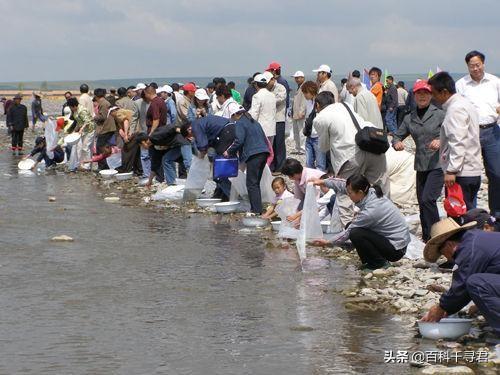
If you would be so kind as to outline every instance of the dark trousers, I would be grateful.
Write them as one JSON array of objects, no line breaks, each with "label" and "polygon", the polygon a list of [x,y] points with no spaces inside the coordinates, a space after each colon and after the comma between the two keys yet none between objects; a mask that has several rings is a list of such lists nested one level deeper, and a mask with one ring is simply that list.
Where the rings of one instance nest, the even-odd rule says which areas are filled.
[{"label": "dark trousers", "polygon": [[394,262],[400,260],[404,255],[407,249],[395,249],[388,239],[366,228],[353,228],[350,232],[349,238],[356,249],[362,263],[367,265],[368,268],[374,269],[379,268],[385,265],[387,261]]},{"label": "dark trousers", "polygon": [[466,281],[466,287],[470,297],[483,315],[489,325],[497,335],[500,335],[500,274],[482,273],[471,274]]},{"label": "dark trousers", "polygon": [[466,204],[467,210],[471,209],[476,208],[476,202],[477,194],[479,190],[481,181],[481,176],[473,177],[456,177],[456,181],[461,187],[463,192],[464,200]]},{"label": "dark trousers", "polygon": [[246,184],[248,192],[250,203],[251,208],[251,212],[259,214],[263,213],[262,212],[262,200],[261,195],[260,184],[265,166],[267,161],[268,153],[258,153],[260,154],[252,155],[246,162],[247,169],[246,172]]},{"label": "dark trousers", "polygon": [[12,143],[12,150],[16,150],[17,149],[21,150],[23,146],[23,142],[24,130],[13,130],[11,131]]},{"label": "dark trousers", "polygon": [[427,242],[430,238],[430,231],[433,224],[439,221],[439,214],[437,204],[437,200],[441,194],[444,182],[444,176],[442,168],[421,172],[417,171],[416,176],[416,188],[417,196],[420,212],[420,220],[422,228],[422,234],[424,242]]},{"label": "dark trousers", "polygon": [[285,130],[285,122],[276,122],[276,134],[273,141],[273,146],[274,158],[271,164],[270,168],[272,172],[281,172],[281,170],[286,158]]},{"label": "dark trousers", "polygon": [[494,217],[500,217],[500,127],[495,124],[491,127],[486,129],[480,129],[480,139],[485,170],[488,180],[488,200],[490,212]]},{"label": "dark trousers", "polygon": [[132,139],[128,143],[124,143],[121,153],[122,160],[122,164],[120,168],[120,172],[124,173],[129,172],[133,172],[138,175],[142,175],[142,166],[140,158],[140,147],[135,141],[132,136]]},{"label": "dark trousers", "polygon": [[397,107],[397,127],[399,128],[404,118],[407,113],[407,107],[404,105],[402,105]]}]

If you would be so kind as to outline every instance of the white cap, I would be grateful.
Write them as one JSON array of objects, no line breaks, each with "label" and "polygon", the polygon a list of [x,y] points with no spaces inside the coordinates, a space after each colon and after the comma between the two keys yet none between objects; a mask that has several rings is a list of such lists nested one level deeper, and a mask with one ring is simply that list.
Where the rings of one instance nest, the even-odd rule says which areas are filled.
[{"label": "white cap", "polygon": [[138,83],[135,88],[134,91],[143,90],[147,87],[146,86],[144,83]]},{"label": "white cap", "polygon": [[195,92],[195,97],[199,100],[209,100],[210,98],[207,93],[205,89],[201,88],[198,88]]},{"label": "white cap", "polygon": [[164,86],[163,86],[168,94],[172,94],[173,93],[173,89],[170,85],[166,85]]},{"label": "white cap", "polygon": [[304,73],[303,72],[299,70],[300,71],[296,71],[292,77],[296,78],[297,77],[305,77]]},{"label": "white cap", "polygon": [[327,65],[323,64],[324,65],[320,65],[318,69],[313,70],[313,72],[321,72],[332,73],[332,72],[331,68]]},{"label": "white cap", "polygon": [[258,83],[265,83],[267,84],[269,82],[267,77],[263,74],[257,74],[254,78],[253,82]]},{"label": "white cap", "polygon": [[227,109],[230,117],[237,113],[246,111],[245,110],[244,107],[243,107],[236,102],[230,102],[228,105]]},{"label": "white cap", "polygon": [[268,83],[272,78],[273,80],[274,76],[271,72],[267,71],[263,73],[263,75],[267,80]]},{"label": "white cap", "polygon": [[108,113],[108,117],[112,111],[117,110],[120,108],[116,106],[113,106],[109,108]]}]

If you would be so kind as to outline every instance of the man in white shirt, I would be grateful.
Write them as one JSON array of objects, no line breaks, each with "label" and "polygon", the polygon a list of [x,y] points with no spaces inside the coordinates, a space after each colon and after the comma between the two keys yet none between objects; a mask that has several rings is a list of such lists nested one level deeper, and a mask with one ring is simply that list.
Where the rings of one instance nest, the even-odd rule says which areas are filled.
[{"label": "man in white shirt", "polygon": [[500,218],[500,130],[499,126],[500,102],[500,78],[485,72],[485,55],[478,51],[471,51],[466,55],[465,60],[470,74],[457,81],[456,86],[457,92],[470,100],[478,112],[479,120],[479,129],[481,148],[484,166],[488,180],[488,198],[491,215]]},{"label": "man in white shirt", "polygon": [[281,170],[286,158],[285,129],[286,103],[287,94],[286,87],[279,83],[271,72],[266,71],[263,74],[269,82],[267,87],[269,91],[275,95],[276,101],[276,133],[273,142],[273,146],[274,158],[270,166],[273,175],[277,175],[281,173]]},{"label": "man in white shirt", "polygon": [[255,84],[257,92],[253,95],[252,100],[251,107],[248,112],[252,117],[256,121],[260,124],[264,132],[271,144],[273,143],[274,137],[276,134],[276,99],[273,93],[272,93],[267,89],[268,79],[262,74],[257,74],[254,78],[253,84]]},{"label": "man in white shirt", "polygon": [[429,149],[440,149],[440,161],[444,174],[444,184],[448,189],[456,183],[461,186],[467,210],[475,208],[477,195],[480,187],[482,166],[480,152],[478,112],[470,101],[456,92],[455,83],[452,77],[446,72],[440,72],[431,77],[427,83],[432,87],[433,100],[442,105],[446,113],[445,118],[441,127],[440,142],[430,142]]},{"label": "man in white shirt", "polygon": [[83,106],[91,115],[93,118],[95,115],[95,113],[92,99],[88,93],[89,93],[89,88],[87,84],[82,84],[80,87],[80,92],[81,94],[78,100],[79,104]]},{"label": "man in white shirt", "polygon": [[397,84],[398,101],[397,114],[397,125],[399,129],[399,127],[403,121],[404,117],[407,113],[407,111],[406,102],[408,97],[408,93],[405,88],[405,84],[403,81],[399,81]]},{"label": "man in white shirt", "polygon": [[353,107],[356,113],[360,115],[364,120],[369,122],[379,129],[383,129],[383,122],[376,98],[371,92],[363,87],[359,78],[351,77],[347,83],[347,88],[354,99]]},{"label": "man in white shirt", "polygon": [[298,71],[292,76],[297,84],[297,89],[295,95],[293,99],[292,111],[293,129],[293,133],[295,144],[295,154],[303,154],[302,143],[303,136],[302,132],[304,125],[306,113],[306,100],[303,93],[301,89],[303,82],[304,84],[305,78],[303,71]]},{"label": "man in white shirt", "polygon": [[331,92],[334,96],[335,102],[338,103],[339,101],[339,95],[338,90],[334,82],[331,80],[332,72],[331,68],[327,65],[324,64],[319,66],[319,68],[312,71],[317,73],[317,82],[319,86],[319,93],[326,91]]}]

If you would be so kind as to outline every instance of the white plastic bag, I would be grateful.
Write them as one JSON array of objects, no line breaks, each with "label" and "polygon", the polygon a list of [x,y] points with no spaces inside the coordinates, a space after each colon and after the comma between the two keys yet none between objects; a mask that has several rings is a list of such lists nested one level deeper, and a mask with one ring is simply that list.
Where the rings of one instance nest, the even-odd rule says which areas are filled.
[{"label": "white plastic bag", "polygon": [[197,198],[201,193],[209,176],[210,172],[210,163],[206,155],[205,158],[201,159],[197,157],[194,157],[190,168],[188,174],[184,191],[184,200],[193,200]]},{"label": "white plastic bag", "polygon": [[56,130],[56,125],[53,119],[48,119],[47,124],[46,122],[44,134],[46,141],[46,148],[47,156],[51,159],[55,158],[54,157],[54,153],[52,150],[57,146],[57,142],[58,138]]},{"label": "white plastic bag", "polygon": [[233,201],[237,201],[239,196],[243,199],[248,199],[248,193],[246,185],[246,173],[239,169],[238,171],[238,175],[237,177],[229,178],[229,179],[231,183],[231,187],[230,200]]},{"label": "white plastic bag", "polygon": [[305,234],[303,230],[300,230],[297,237],[296,244],[297,250],[301,264],[305,260],[307,255],[306,252],[306,239]]},{"label": "white plastic bag", "polygon": [[269,167],[266,163],[263,173],[260,185],[261,192],[262,202],[272,202],[275,196],[272,186],[273,177]]},{"label": "white plastic bag", "polygon": [[[106,160],[107,164],[110,170],[111,169],[115,169],[119,168],[122,164],[121,156],[121,152],[111,154]],[[78,141],[81,142],[81,141],[82,140]]]},{"label": "white plastic bag", "polygon": [[329,231],[332,234],[336,234],[341,232],[345,229],[344,228],[341,221],[340,213],[337,201],[336,199],[333,207],[332,210]]},{"label": "white plastic bag", "polygon": [[71,148],[70,157],[68,163],[68,167],[70,171],[73,171],[77,169],[79,162],[77,153],[77,149],[76,145],[73,145]]},{"label": "white plastic bag", "polygon": [[278,236],[284,238],[296,239],[299,233],[299,229],[294,228],[293,224],[287,221],[287,217],[296,213],[300,202],[301,201],[293,197],[284,199],[281,203],[276,206],[275,210],[281,220],[280,231],[279,229]]},{"label": "white plastic bag", "polygon": [[316,198],[316,187],[312,183],[308,183],[306,187],[306,191],[305,195],[304,202],[301,219],[300,228],[303,232],[306,240],[314,240],[323,238],[323,232],[321,226],[318,209],[318,206]]},{"label": "white plastic bag", "polygon": [[411,240],[407,248],[405,255],[406,258],[413,259],[422,259],[423,257],[423,252],[425,245],[426,244],[412,234],[410,232],[410,238]]},{"label": "white plastic bag", "polygon": [[184,190],[185,186],[183,185],[172,185],[152,195],[151,199],[155,201],[174,200],[179,200],[183,198]]}]

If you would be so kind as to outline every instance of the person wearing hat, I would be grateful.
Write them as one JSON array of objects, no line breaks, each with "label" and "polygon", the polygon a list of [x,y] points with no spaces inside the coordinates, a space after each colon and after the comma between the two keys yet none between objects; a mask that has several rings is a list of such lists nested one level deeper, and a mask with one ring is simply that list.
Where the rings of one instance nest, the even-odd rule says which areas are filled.
[{"label": "person wearing hat", "polygon": [[416,108],[404,117],[403,121],[393,136],[392,145],[397,152],[405,149],[403,140],[411,134],[416,146],[414,166],[416,173],[416,188],[419,207],[423,241],[425,242],[429,240],[432,225],[440,220],[437,204],[437,200],[441,194],[444,181],[444,176],[439,162],[440,130],[445,116],[445,112],[431,103],[432,97],[431,88],[426,81],[420,79],[415,82],[413,89],[416,104]]},{"label": "person wearing hat", "polygon": [[118,99],[116,100],[115,105],[120,108],[132,111],[134,110],[134,101],[127,95],[128,91],[126,87],[119,87],[117,91],[118,95]]},{"label": "person wearing hat", "polygon": [[476,222],[471,222],[461,226],[449,217],[434,224],[431,230],[431,238],[427,243],[424,249],[424,259],[429,262],[436,262],[440,256],[444,256],[450,261],[454,261],[455,265],[450,288],[440,298],[439,303],[430,308],[428,312],[423,316],[422,321],[436,322],[445,317],[456,313],[466,306],[472,300],[489,325],[496,336],[500,339],[500,233],[490,232],[474,229]]},{"label": "person wearing hat", "polygon": [[33,99],[31,103],[32,123],[32,128],[33,132],[35,130],[35,126],[38,120],[39,120],[43,123],[45,123],[46,119],[46,117],[43,112],[42,104],[42,100],[41,98],[43,94],[42,93],[38,91],[34,91],[33,94]]},{"label": "person wearing hat", "polygon": [[267,78],[268,82],[267,89],[272,93],[273,93],[276,99],[276,116],[275,121],[276,133],[272,143],[273,147],[274,158],[270,166],[271,170],[275,176],[281,173],[281,169],[286,159],[285,127],[286,115],[286,103],[287,93],[286,89],[282,84],[278,83],[275,77],[268,70],[262,74]]},{"label": "person wearing hat", "polygon": [[27,112],[27,107],[21,103],[22,99],[22,94],[16,94],[13,99],[13,103],[9,109],[7,113],[6,124],[10,132],[11,137],[12,141],[12,147],[11,148],[13,155],[22,155],[23,145],[24,130],[29,127],[28,117]]},{"label": "person wearing hat", "polygon": [[355,77],[350,77],[346,85],[347,89],[354,99],[354,101],[352,105],[355,112],[361,116],[364,120],[370,122],[376,127],[380,129],[384,128],[381,114],[375,96],[363,86],[361,80]]},{"label": "person wearing hat", "polygon": [[175,123],[177,118],[177,113],[176,104],[172,97],[173,91],[172,87],[168,85],[163,85],[165,86],[160,87],[156,90],[158,94],[165,102],[167,110],[167,125]]},{"label": "person wearing hat", "polygon": [[476,222],[476,228],[486,231],[493,232],[500,232],[500,223],[496,218],[492,216],[485,209],[477,208],[468,211],[462,216],[460,217],[460,221],[462,225],[470,222]]},{"label": "person wearing hat", "polygon": [[193,100],[189,108],[188,115],[188,122],[192,122],[198,118],[206,116],[211,113],[211,109],[208,104],[210,98],[204,88],[196,89]]},{"label": "person wearing hat", "polygon": [[272,144],[274,137],[276,134],[276,97],[266,88],[269,82],[267,77],[263,74],[257,74],[254,78],[254,83],[257,91],[253,96],[251,106],[248,112],[255,121],[260,124],[264,132]]},{"label": "person wearing hat", "polygon": [[246,184],[252,213],[261,214],[263,211],[260,184],[265,166],[270,152],[268,146],[266,136],[262,128],[245,110],[242,106],[236,103],[231,103],[228,108],[231,120],[235,122],[235,138],[233,143],[224,153],[225,157],[233,156],[238,154],[240,163],[246,163]]},{"label": "person wearing hat", "polygon": [[189,109],[191,105],[194,100],[195,93],[197,89],[195,84],[191,83],[188,83],[182,86],[183,94],[178,93],[176,100],[177,118],[177,122],[185,125],[189,123],[188,117]]},{"label": "person wearing hat", "polygon": [[303,154],[302,140],[303,136],[302,132],[304,125],[306,114],[306,100],[303,93],[301,89],[302,86],[305,81],[305,77],[303,71],[296,71],[292,77],[293,77],[297,85],[297,89],[295,95],[293,99],[292,110],[293,133],[295,145],[295,154]]},{"label": "person wearing hat", "polygon": [[335,84],[331,79],[332,75],[332,70],[328,65],[322,64],[318,68],[313,70],[313,72],[317,73],[317,82],[319,86],[319,93],[326,91],[331,92],[334,96],[335,102],[339,102],[339,95],[338,90]]},{"label": "person wearing hat", "polygon": [[270,63],[266,70],[267,71],[273,74],[274,77],[277,82],[285,87],[286,91],[286,112],[290,106],[290,93],[291,91],[289,85],[287,81],[281,74],[281,70],[282,68],[280,63],[274,61]]},{"label": "person wearing hat", "polygon": [[444,173],[444,184],[448,188],[458,183],[462,190],[465,203],[468,210],[476,207],[476,200],[481,182],[481,173],[483,166],[481,159],[481,150],[479,132],[479,118],[477,110],[470,100],[457,93],[454,80],[447,72],[440,72],[431,77],[427,83],[431,86],[433,98],[447,111],[440,130],[440,139],[439,143],[441,167]]},{"label": "person wearing hat", "polygon": [[143,98],[142,94],[144,90],[145,90],[147,86],[143,83],[138,83],[134,89],[133,90],[135,94],[135,95],[133,98],[134,101],[139,100],[137,99]]},{"label": "person wearing hat", "polygon": [[35,146],[33,150],[29,154],[24,157],[24,160],[39,154],[37,158],[35,163],[31,169],[35,170],[38,164],[44,159],[46,168],[55,167],[56,164],[64,161],[64,151],[60,145],[56,145],[56,147],[52,150],[53,154],[53,158],[50,158],[47,152],[47,145],[45,137],[39,135],[35,140]]}]

